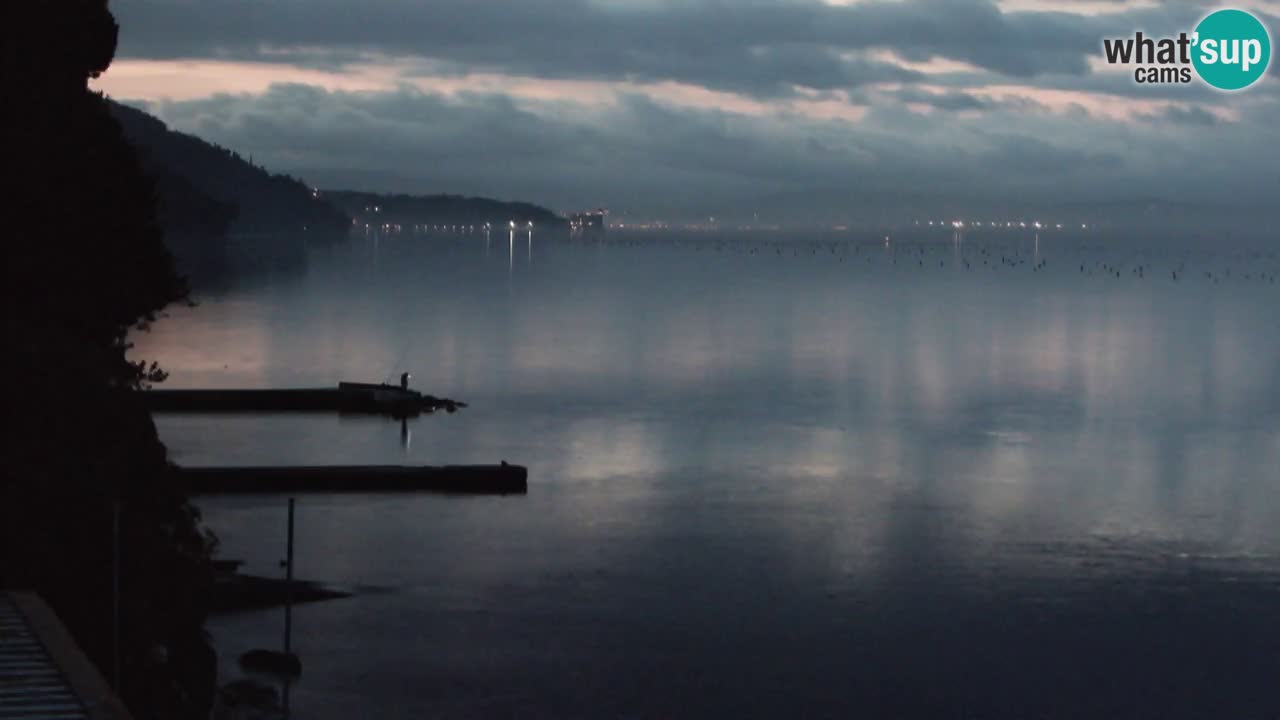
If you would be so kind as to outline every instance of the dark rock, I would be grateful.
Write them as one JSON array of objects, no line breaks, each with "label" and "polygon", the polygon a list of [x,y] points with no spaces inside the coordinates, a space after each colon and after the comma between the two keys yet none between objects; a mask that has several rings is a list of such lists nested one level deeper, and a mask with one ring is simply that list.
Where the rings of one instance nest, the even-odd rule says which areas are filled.
[{"label": "dark rock", "polygon": [[289,677],[298,677],[301,672],[301,664],[299,659],[295,654],[261,649],[253,649],[241,655],[239,661],[242,668],[247,671],[259,672]]}]

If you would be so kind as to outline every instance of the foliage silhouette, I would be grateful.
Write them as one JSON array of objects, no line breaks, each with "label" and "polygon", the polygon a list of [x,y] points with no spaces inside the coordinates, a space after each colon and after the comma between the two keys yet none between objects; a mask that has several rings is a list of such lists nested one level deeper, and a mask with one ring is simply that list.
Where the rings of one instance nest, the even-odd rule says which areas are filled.
[{"label": "foliage silhouette", "polygon": [[176,479],[150,417],[136,397],[139,386],[160,376],[157,368],[126,359],[128,331],[186,293],[185,283],[175,272],[156,218],[154,191],[102,98],[87,90],[87,79],[106,70],[114,53],[118,28],[104,0],[23,3],[8,20],[3,52],[3,91],[23,102],[6,105],[5,149],[7,184],[5,316],[9,386],[6,398],[9,416],[3,483],[0,487],[0,586],[35,588],[51,605],[106,676],[112,676],[112,508],[120,507],[121,696],[139,718],[207,717],[217,665],[202,628],[212,572],[209,560],[214,544]]}]

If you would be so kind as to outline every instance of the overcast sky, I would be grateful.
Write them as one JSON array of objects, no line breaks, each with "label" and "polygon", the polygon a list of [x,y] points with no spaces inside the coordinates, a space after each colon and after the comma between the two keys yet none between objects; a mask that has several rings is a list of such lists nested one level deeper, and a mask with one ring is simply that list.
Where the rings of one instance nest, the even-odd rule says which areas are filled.
[{"label": "overcast sky", "polygon": [[[121,100],[144,106],[174,127],[232,148],[275,171],[291,172],[320,187],[413,192],[452,192],[536,201],[562,211],[600,205],[652,217],[711,214],[776,217],[810,211],[837,217],[907,209],[923,212],[1017,212],[1020,207],[1099,205],[1149,198],[1265,211],[1280,195],[1280,63],[1273,62],[1266,78],[1245,91],[1224,94],[1205,85],[1142,85],[1102,61],[1102,38],[1190,31],[1213,6],[1194,2],[918,0],[833,3],[792,0],[110,0],[122,30],[116,62],[94,86]],[[1276,33],[1280,2],[1245,4]]]}]

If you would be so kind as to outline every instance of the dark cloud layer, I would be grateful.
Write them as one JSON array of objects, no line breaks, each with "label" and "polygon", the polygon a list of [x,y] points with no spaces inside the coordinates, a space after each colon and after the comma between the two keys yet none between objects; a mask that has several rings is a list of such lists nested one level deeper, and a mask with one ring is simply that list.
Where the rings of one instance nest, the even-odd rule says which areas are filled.
[{"label": "dark cloud layer", "polygon": [[[1215,128],[1216,118],[1192,107],[1169,110],[1144,127],[1102,119],[1045,114],[1015,122],[1021,110],[988,108],[986,114],[965,121],[912,112],[904,106],[879,107],[860,123],[813,119],[761,117],[667,105],[642,95],[627,95],[605,110],[530,106],[500,94],[441,95],[404,87],[394,92],[346,93],[299,85],[279,86],[259,96],[216,96],[202,100],[160,104],[153,108],[170,123],[253,155],[261,163],[299,173],[317,185],[423,192],[465,192],[528,199],[563,208],[602,204],[677,215],[705,208],[746,213],[756,198],[805,193],[848,198],[826,215],[835,218],[860,215],[896,196],[923,203],[959,198],[991,208],[1110,200],[1125,194],[1264,206],[1276,183],[1273,159],[1256,151],[1254,137],[1276,141],[1280,132],[1260,126],[1261,118],[1243,118],[1229,131]],[[1211,183],[1229,170],[1239,175],[1229,185]]]},{"label": "dark cloud layer", "polygon": [[913,74],[892,64],[844,57],[849,50],[890,49],[910,60],[942,58],[966,62],[989,71],[1023,79],[1049,73],[1084,75],[1103,35],[1137,27],[1166,32],[1184,29],[1200,15],[1197,9],[1180,4],[1099,18],[1058,12],[1003,12],[989,0],[900,0],[836,6],[813,2],[727,2],[601,4],[584,0],[441,0],[427,4],[410,0],[199,0],[128,0],[115,5],[125,30],[121,49],[126,56],[155,58],[210,57],[287,61],[290,49],[309,48],[308,61],[342,61],[364,51],[453,62],[461,67],[544,77],[683,81],[714,88],[770,95],[794,85],[816,89],[848,88],[889,79],[913,79]]},{"label": "dark cloud layer", "polygon": [[[257,95],[225,95],[153,105],[165,120],[322,185],[384,190],[463,192],[534,200],[562,208],[605,204],[664,215],[718,208],[748,215],[763,205],[799,212],[818,208],[831,217],[870,212],[893,205],[1010,207],[1058,202],[1089,203],[1141,196],[1269,209],[1280,181],[1275,168],[1280,84],[1270,79],[1245,93],[1222,94],[1203,85],[1138,86],[1127,73],[1093,72],[1103,39],[1142,31],[1163,35],[1189,29],[1206,10],[1198,1],[1134,7],[1118,2],[1116,13],[1003,11],[990,0],[883,0],[837,7],[812,1],[614,0],[112,0],[123,29],[122,58],[254,60],[341,72],[359,63],[393,65],[404,86],[371,92],[336,92],[313,86],[281,84]],[[594,97],[546,100],[490,83],[486,92],[428,93],[413,82],[452,79],[457,84],[479,74],[536,83],[540,80],[586,80],[606,84]],[[755,109],[719,107],[663,94],[662,81],[749,98]],[[816,98],[862,112],[832,117],[803,108]]]}]

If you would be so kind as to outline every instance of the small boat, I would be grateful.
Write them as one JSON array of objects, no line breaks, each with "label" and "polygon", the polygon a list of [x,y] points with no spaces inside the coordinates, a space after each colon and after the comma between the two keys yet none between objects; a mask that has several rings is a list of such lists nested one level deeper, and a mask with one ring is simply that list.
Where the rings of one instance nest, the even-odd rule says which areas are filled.
[{"label": "small boat", "polygon": [[338,388],[341,393],[370,399],[373,403],[392,405],[408,402],[421,401],[422,397],[421,393],[406,387],[382,383],[339,382]]},{"label": "small boat", "polygon": [[425,410],[429,412],[437,408],[442,408],[452,413],[457,407],[465,407],[464,404],[433,397],[408,388],[408,373],[401,375],[401,383],[397,385],[379,383],[339,382],[338,387],[342,409],[347,411],[388,413],[397,416],[414,415]]}]

